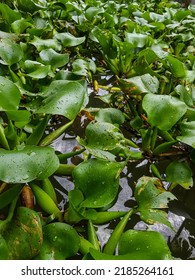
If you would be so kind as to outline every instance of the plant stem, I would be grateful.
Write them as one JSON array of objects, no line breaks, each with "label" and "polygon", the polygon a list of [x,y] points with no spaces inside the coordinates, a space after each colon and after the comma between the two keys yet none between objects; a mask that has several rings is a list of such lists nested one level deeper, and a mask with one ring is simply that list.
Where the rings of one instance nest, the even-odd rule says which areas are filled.
[{"label": "plant stem", "polygon": [[63,125],[56,130],[51,133],[44,138],[40,143],[39,145],[42,146],[47,146],[49,145],[63,133],[71,126],[74,121],[75,120],[71,120],[71,121]]},{"label": "plant stem", "polygon": [[1,194],[7,185],[7,183],[3,182],[0,186],[0,192]]},{"label": "plant stem", "polygon": [[70,152],[65,154],[61,154],[57,155],[59,159],[60,160],[64,160],[68,158],[70,158],[76,155],[78,155],[85,151],[85,148],[83,148],[76,151],[72,152]]},{"label": "plant stem", "polygon": [[58,175],[71,176],[72,174],[73,169],[74,171],[75,165],[67,164],[60,164],[58,168],[55,172],[56,175]]},{"label": "plant stem", "polygon": [[107,243],[104,248],[103,253],[104,253],[108,254],[113,255],[119,240],[126,226],[129,219],[135,211],[135,209],[131,209],[121,220],[117,225],[113,232],[112,233]]}]

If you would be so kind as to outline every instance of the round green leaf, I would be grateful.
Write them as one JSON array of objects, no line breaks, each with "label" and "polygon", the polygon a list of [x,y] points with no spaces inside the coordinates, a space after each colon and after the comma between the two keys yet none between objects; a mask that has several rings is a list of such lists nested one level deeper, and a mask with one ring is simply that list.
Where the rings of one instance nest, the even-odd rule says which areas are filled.
[{"label": "round green leaf", "polygon": [[47,93],[36,113],[57,114],[62,115],[66,117],[71,120],[73,120],[81,110],[86,99],[87,91],[87,89],[78,82],[76,81],[70,81],[58,80],[52,82],[47,91]]},{"label": "round green leaf", "polygon": [[3,60],[3,64],[6,64],[10,66],[15,63],[19,62],[23,57],[23,51],[20,45],[16,44],[17,43],[9,39],[1,39],[0,44],[0,56],[2,59]]},{"label": "round green leaf", "polygon": [[47,1],[45,0],[18,0],[18,5],[19,9],[21,9],[23,11],[33,13],[38,10],[43,9],[47,7]]},{"label": "round green leaf", "polygon": [[81,190],[84,196],[84,201],[79,205],[82,207],[94,208],[98,208],[106,206],[113,202],[118,192],[119,182],[119,176],[121,169],[121,165],[116,162],[110,162],[105,160],[95,159],[92,159],[85,161],[78,165],[74,170],[72,175],[74,180],[75,186],[77,189]]},{"label": "round green leaf", "polygon": [[[183,133],[179,136],[177,136],[177,140],[182,142],[194,148],[195,148],[195,121],[193,120],[194,121],[186,122],[182,122],[180,125],[181,133]],[[192,118],[193,116],[193,110],[192,112]]]},{"label": "round green leaf", "polygon": [[121,236],[118,247],[119,253],[119,255],[122,255],[129,254],[129,259],[136,260],[163,260],[172,259],[170,251],[165,239],[164,238],[160,233],[153,231],[146,231],[128,230]]},{"label": "round green leaf", "polygon": [[59,161],[57,156],[55,154],[54,150],[50,147],[45,147],[27,146],[22,149],[10,151],[2,149],[0,151],[0,180],[9,183],[22,183],[29,182],[35,179],[43,179],[48,177],[54,173],[57,169],[59,165]]},{"label": "round green leaf", "polygon": [[125,139],[123,135],[120,131],[119,128],[112,124],[107,122],[90,122],[86,128],[86,130],[85,134],[87,138],[87,142],[88,146],[92,148],[92,147],[104,150],[110,150],[114,149],[118,146],[121,145],[121,141],[124,141]]},{"label": "round green leaf", "polygon": [[146,94],[143,99],[142,105],[144,110],[146,111],[148,118],[148,122],[152,125],[162,130],[168,130],[172,128],[180,119],[185,113],[187,111],[187,107],[185,103],[174,97],[166,95]]},{"label": "round green leaf", "polygon": [[12,220],[8,225],[6,229],[2,235],[6,242],[9,250],[9,259],[12,260],[16,259],[23,260],[27,259],[27,260],[31,259],[39,253],[43,240],[42,231],[42,227],[40,218],[37,212],[25,207],[18,207],[15,215]]},{"label": "round green leaf", "polygon": [[76,37],[70,33],[66,32],[67,33],[59,33],[54,36],[54,38],[60,41],[64,47],[73,47],[79,45],[85,41],[85,36],[81,37]]},{"label": "round green leaf", "polygon": [[73,227],[67,224],[59,222],[55,222],[47,225],[43,227],[43,244],[41,248],[40,252],[38,256],[36,256],[36,259],[45,260],[64,260],[75,255],[78,251],[79,250],[80,242],[79,236],[76,231]]},{"label": "round green leaf", "polygon": [[17,110],[20,102],[20,92],[18,88],[13,82],[6,78],[0,76],[0,111],[8,111]]},{"label": "round green leaf", "polygon": [[56,68],[61,67],[68,63],[69,59],[69,55],[67,54],[60,54],[58,53],[54,50],[50,48],[49,49],[43,50],[39,54],[42,61],[44,63],[48,65],[51,65],[52,68]]},{"label": "round green leaf", "polygon": [[167,181],[172,183],[176,183],[187,189],[193,185],[192,171],[187,162],[172,161],[167,167],[166,170],[166,179]]},{"label": "round green leaf", "polygon": [[121,125],[125,120],[125,118],[123,114],[119,109],[113,108],[102,108],[98,110],[98,111],[95,115],[95,119],[100,122],[108,122],[108,123]]}]

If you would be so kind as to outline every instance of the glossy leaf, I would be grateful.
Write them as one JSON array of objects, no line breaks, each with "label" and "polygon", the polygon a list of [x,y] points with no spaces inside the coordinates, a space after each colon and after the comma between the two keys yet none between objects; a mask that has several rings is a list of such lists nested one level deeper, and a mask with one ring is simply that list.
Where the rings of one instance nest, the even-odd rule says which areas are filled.
[{"label": "glossy leaf", "polygon": [[167,166],[166,171],[166,179],[167,181],[172,183],[176,183],[182,186],[183,188],[188,189],[193,186],[192,170],[191,169],[187,163],[188,162],[173,161]]},{"label": "glossy leaf", "polygon": [[182,135],[177,136],[177,140],[182,142],[194,148],[195,148],[195,121],[191,121],[189,122],[183,122],[180,124],[181,134]]},{"label": "glossy leaf", "polygon": [[173,75],[178,78],[184,78],[186,75],[186,70],[185,66],[182,62],[175,58],[171,56],[167,56],[167,59],[170,65]]},{"label": "glossy leaf", "polygon": [[21,18],[21,14],[17,11],[12,9],[7,5],[3,3],[0,3],[0,11],[2,15],[2,18],[9,24],[13,23],[15,21],[20,19]]},{"label": "glossy leaf", "polygon": [[45,0],[18,0],[19,9],[21,9],[23,11],[32,13],[38,10],[43,9],[47,7],[47,1]]},{"label": "glossy leaf", "polygon": [[160,233],[153,231],[145,231],[127,230],[121,237],[118,250],[119,250],[119,255],[124,255],[130,253],[132,257],[132,259],[149,260],[165,260],[172,259],[171,253],[165,239]]},{"label": "glossy leaf", "polygon": [[36,36],[34,36],[34,38],[30,43],[35,46],[38,51],[41,51],[45,49],[49,49],[51,48],[57,51],[60,51],[62,47],[61,46],[61,45],[57,40],[53,39],[42,39]]},{"label": "glossy leaf", "polygon": [[[98,208],[106,206],[113,202],[117,194],[119,185],[119,177],[121,170],[121,164],[98,159],[91,159],[86,161],[85,161],[80,164],[74,169],[73,173],[73,177],[76,189],[78,189],[83,193],[84,197],[84,201],[80,205],[81,207],[94,208]],[[90,175],[93,174],[93,176]]]},{"label": "glossy leaf", "polygon": [[13,41],[9,39],[2,39],[0,42],[0,56],[2,60],[2,64],[8,65],[10,66],[20,61],[23,57],[23,51],[20,45]]},{"label": "glossy leaf", "polygon": [[56,50],[50,49],[45,49],[47,50],[42,50],[39,55],[43,63],[47,65],[51,65],[52,68],[56,68],[61,67],[67,64],[69,60],[69,55],[67,54],[60,54],[55,51]]},{"label": "glossy leaf", "polygon": [[167,191],[164,190],[160,180],[154,177],[148,177],[144,176],[139,179],[136,185],[135,194],[135,198],[138,204],[138,211],[140,212],[140,216],[142,220],[150,224],[154,224],[156,222],[162,223],[166,225],[171,227],[171,225],[169,221],[168,221],[166,217],[166,213],[158,209],[161,209],[168,208],[168,202],[175,199],[175,196],[171,193]]},{"label": "glossy leaf", "polygon": [[107,150],[111,150],[119,146],[123,143],[125,139],[123,135],[118,128],[114,125],[110,123],[106,122],[90,122],[87,127],[85,133],[85,134],[87,138],[87,144],[91,147],[100,148],[98,149]]},{"label": "glossy leaf", "polygon": [[107,122],[116,125],[116,124],[121,125],[125,120],[125,118],[123,114],[120,110],[113,108],[101,108],[99,109],[98,110],[96,114],[95,112],[95,119],[99,122]]},{"label": "glossy leaf", "polygon": [[156,77],[152,77],[150,74],[146,74],[141,76],[136,76],[132,78],[121,80],[127,90],[128,91],[133,94],[152,93],[157,93],[158,91],[159,86],[159,82],[157,78]]},{"label": "glossy leaf", "polygon": [[59,80],[57,81],[53,81],[51,84],[48,88],[46,95],[43,96],[44,98],[41,104],[38,106],[37,113],[56,114],[62,115],[66,117],[71,120],[73,120],[83,107],[87,99],[87,89],[80,83],[76,81],[67,81]]},{"label": "glossy leaf", "polygon": [[170,130],[181,118],[185,113],[187,111],[187,107],[185,103],[174,97],[166,95],[146,94],[143,99],[142,105],[144,110],[146,111],[148,118],[148,122],[152,125],[162,130]]},{"label": "glossy leaf", "polygon": [[13,82],[6,78],[2,77],[0,77],[0,101],[1,99],[0,106],[0,111],[12,111],[17,110],[20,102],[20,92],[18,88]]},{"label": "glossy leaf", "polygon": [[56,34],[54,38],[60,41],[64,47],[72,47],[82,44],[85,40],[85,36],[81,37],[76,37],[70,33],[66,32],[67,33],[60,33]]},{"label": "glossy leaf", "polygon": [[31,259],[36,256],[39,252],[42,245],[43,240],[42,229],[41,221],[38,213],[28,208],[24,207],[18,207],[16,213],[11,221],[3,232],[2,235],[6,242],[9,250],[9,260],[27,260]]},{"label": "glossy leaf", "polygon": [[76,231],[73,227],[67,224],[59,222],[54,222],[43,227],[43,244],[41,248],[40,252],[38,256],[36,256],[36,259],[41,260],[64,260],[77,254],[78,250],[79,250],[80,242],[79,236]]},{"label": "glossy leaf", "polygon": [[54,173],[57,169],[59,165],[59,161],[57,156],[55,154],[53,148],[48,147],[25,146],[27,147],[22,148],[19,150],[15,150],[9,151],[1,149],[0,152],[0,180],[9,183],[22,183],[29,182],[35,179],[43,179],[48,177]]},{"label": "glossy leaf", "polygon": [[170,250],[168,246],[164,237],[160,233],[153,231],[145,231],[129,230],[123,233],[119,241],[118,250],[118,255],[113,255],[100,252],[92,248],[88,249],[93,259],[98,260],[171,260],[172,258]]}]

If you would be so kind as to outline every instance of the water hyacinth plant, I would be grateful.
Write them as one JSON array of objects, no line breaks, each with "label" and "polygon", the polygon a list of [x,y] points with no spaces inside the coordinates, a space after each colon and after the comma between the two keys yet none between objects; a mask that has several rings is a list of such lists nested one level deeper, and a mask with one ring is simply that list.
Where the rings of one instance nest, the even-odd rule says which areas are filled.
[{"label": "water hyacinth plant", "polygon": [[[12,260],[14,259],[59,260],[79,258],[85,260],[93,259],[164,260],[183,256],[175,254],[174,247],[155,225],[161,225],[175,237],[178,233],[168,214],[172,212],[173,208],[183,213],[194,222],[195,213],[194,202],[195,194],[194,185],[195,111],[194,107],[195,97],[195,38],[195,5],[183,6],[175,1],[124,1],[18,0],[5,0],[0,2],[0,216],[0,259]],[[103,243],[99,230],[103,224],[109,231],[109,235]],[[194,259],[193,247],[191,247],[187,259]],[[139,228],[140,223],[145,227]]]}]

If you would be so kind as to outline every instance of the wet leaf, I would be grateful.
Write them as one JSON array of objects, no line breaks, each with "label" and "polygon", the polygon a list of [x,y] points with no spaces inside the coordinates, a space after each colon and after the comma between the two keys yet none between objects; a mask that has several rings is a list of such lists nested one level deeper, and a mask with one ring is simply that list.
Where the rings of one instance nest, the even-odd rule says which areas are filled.
[{"label": "wet leaf", "polygon": [[33,13],[38,10],[43,9],[45,9],[47,6],[47,1],[45,0],[18,0],[18,5],[20,10],[21,9],[23,11]]},{"label": "wet leaf", "polygon": [[59,80],[57,81],[53,81],[49,87],[48,86],[47,92],[41,104],[39,104],[37,109],[37,113],[56,114],[65,116],[66,117],[72,121],[86,104],[85,103],[87,100],[87,90],[85,86],[84,86],[80,83],[76,81],[67,81]]},{"label": "wet leaf", "polygon": [[85,134],[87,139],[87,142],[88,146],[92,148],[92,147],[97,148],[103,150],[111,150],[122,144],[125,140],[124,135],[120,132],[119,128],[112,124],[107,122],[90,122],[86,128]]},{"label": "wet leaf", "polygon": [[106,206],[113,202],[117,194],[119,185],[119,175],[121,171],[121,164],[114,162],[110,162],[105,160],[95,159],[91,159],[86,161],[85,161],[78,165],[74,170],[72,175],[75,183],[75,188],[80,190],[84,196],[84,201],[80,205],[81,207],[94,208],[98,208]]},{"label": "wet leaf", "polygon": [[141,76],[136,76],[132,78],[121,80],[122,84],[124,84],[125,87],[127,91],[128,91],[132,94],[152,93],[157,93],[158,91],[159,86],[159,82],[157,78],[156,77],[152,77],[150,74],[146,74]]},{"label": "wet leaf", "polygon": [[9,183],[22,183],[29,182],[35,179],[43,179],[48,177],[54,173],[57,169],[59,165],[59,161],[57,156],[55,154],[53,148],[47,147],[27,146],[19,150],[14,150],[10,151],[2,149],[0,151],[0,180]]},{"label": "wet leaf", "polygon": [[12,65],[20,61],[23,57],[23,51],[20,45],[15,43],[15,42],[10,39],[1,39],[0,44],[0,56],[2,60],[1,63],[7,65],[11,66]]},{"label": "wet leaf", "polygon": [[165,212],[158,209],[163,209],[168,208],[168,202],[175,199],[175,196],[171,193],[167,191],[165,191],[160,180],[154,177],[150,177],[142,176],[138,181],[136,185],[135,194],[135,198],[138,204],[138,211],[140,212],[140,216],[142,220],[150,224],[154,224],[156,222],[162,223],[170,227],[171,227],[171,223],[167,220],[166,216],[166,212]]},{"label": "wet leaf", "polygon": [[185,113],[187,111],[187,107],[185,103],[174,97],[166,95],[146,94],[143,99],[142,105],[144,110],[146,111],[148,118],[148,122],[152,125],[162,130],[170,130],[181,118]]},{"label": "wet leaf", "polygon": [[45,49],[53,49],[57,51],[60,51],[62,47],[60,43],[57,40],[53,39],[42,39],[36,36],[34,36],[34,38],[30,43],[35,46],[38,51],[41,51]]},{"label": "wet leaf", "polygon": [[187,163],[188,162],[173,161],[167,166],[166,171],[166,179],[167,181],[172,183],[176,183],[182,186],[183,188],[188,189],[193,186],[192,170],[191,169]]},{"label": "wet leaf", "polygon": [[122,235],[120,240],[119,243],[119,255],[131,254],[132,258],[132,259],[149,260],[165,260],[172,259],[171,254],[171,253],[164,237],[159,233],[154,231],[144,231],[128,230]]},{"label": "wet leaf", "polygon": [[43,240],[42,231],[42,227],[40,218],[37,212],[36,212],[31,209],[24,207],[18,207],[16,213],[4,232],[3,231],[2,235],[6,242],[9,250],[9,260],[23,260],[27,259],[27,260],[31,259],[36,256],[39,252],[42,245]]},{"label": "wet leaf", "polygon": [[47,50],[42,50],[39,55],[43,63],[47,65],[51,65],[52,68],[56,68],[61,67],[68,63],[69,59],[69,55],[67,54],[60,54],[55,51],[56,50],[50,49],[45,49]]},{"label": "wet leaf", "polygon": [[99,122],[107,122],[116,125],[121,125],[125,120],[125,118],[122,112],[119,110],[115,108],[100,108],[96,114],[95,112],[95,119]]},{"label": "wet leaf", "polygon": [[54,36],[54,38],[60,41],[64,47],[72,47],[82,44],[85,40],[85,36],[81,37],[76,37],[70,33],[68,32],[64,32],[66,33],[59,33]]},{"label": "wet leaf", "polygon": [[13,82],[6,78],[2,77],[0,77],[0,101],[1,99],[0,106],[0,111],[12,111],[17,110],[20,102],[20,92],[18,88]]},{"label": "wet leaf", "polygon": [[[192,122],[183,122],[180,124],[181,134],[182,135],[177,136],[177,140],[182,142],[194,148],[195,148],[195,121],[190,121]],[[193,117],[193,110],[191,116]]]},{"label": "wet leaf", "polygon": [[93,259],[98,260],[171,260],[172,258],[171,253],[165,239],[160,233],[153,231],[146,231],[128,230],[122,235],[119,241],[118,250],[118,255],[114,255],[106,254],[92,248],[89,249],[90,254]]},{"label": "wet leaf", "polygon": [[177,59],[169,55],[166,59],[167,59],[170,65],[173,75],[178,78],[184,78],[186,75],[186,69],[184,63],[183,63]]},{"label": "wet leaf", "polygon": [[64,260],[77,254],[78,250],[79,250],[80,242],[79,236],[75,229],[71,226],[67,224],[59,222],[54,222],[43,227],[43,244],[40,251],[39,255],[37,255],[35,259],[42,260]]}]

